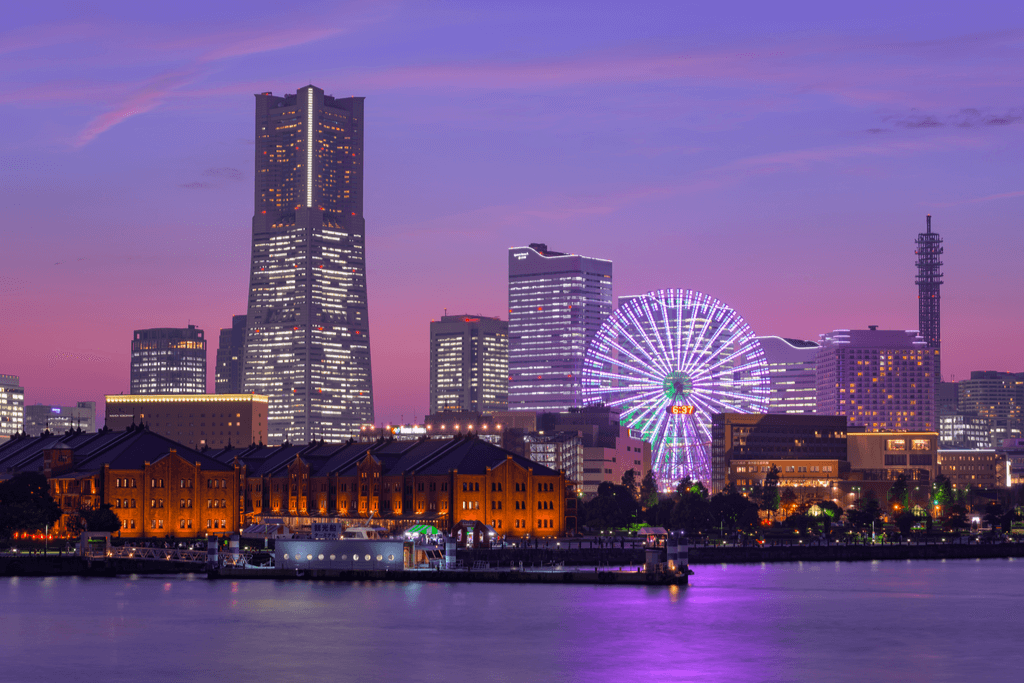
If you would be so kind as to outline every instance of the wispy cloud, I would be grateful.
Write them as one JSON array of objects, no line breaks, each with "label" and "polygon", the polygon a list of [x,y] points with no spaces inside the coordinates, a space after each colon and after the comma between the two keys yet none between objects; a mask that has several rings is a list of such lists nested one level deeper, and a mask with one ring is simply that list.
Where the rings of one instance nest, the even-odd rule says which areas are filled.
[{"label": "wispy cloud", "polygon": [[955,202],[940,203],[935,205],[941,207],[949,207],[970,204],[982,203],[997,200],[1021,197],[1024,197],[1024,190],[994,194]]}]

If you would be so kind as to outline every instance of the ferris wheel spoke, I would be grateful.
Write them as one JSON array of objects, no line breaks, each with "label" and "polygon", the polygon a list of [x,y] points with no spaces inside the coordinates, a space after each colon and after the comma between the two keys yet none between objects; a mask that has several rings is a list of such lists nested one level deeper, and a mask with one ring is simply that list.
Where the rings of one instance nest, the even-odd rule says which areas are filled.
[{"label": "ferris wheel spoke", "polygon": [[[646,356],[649,360],[649,364],[656,367],[665,374],[671,372],[670,368],[665,364],[664,360],[658,357],[656,353],[650,353],[647,351],[655,351],[655,346],[651,341],[645,325],[641,321],[634,310],[628,310],[626,314],[633,326],[633,330],[643,339],[643,349],[638,344],[638,350]],[[647,305],[645,301],[641,306],[641,310],[647,310]]]},{"label": "ferris wheel spoke", "polygon": [[[768,367],[761,348],[743,319],[717,299],[692,290],[663,290],[627,300],[603,325],[594,344],[587,351],[583,379],[584,398],[588,404],[599,402],[622,412],[622,424],[641,431],[644,440],[652,444],[653,468],[662,484],[688,475],[710,484],[711,415],[716,412],[750,412],[766,407],[769,390]],[[666,408],[684,401],[696,410],[691,414],[673,414]],[[671,375],[672,388],[665,384]]]},{"label": "ferris wheel spoke", "polygon": [[608,345],[617,351],[625,355],[635,363],[627,366],[622,366],[621,362],[606,354],[599,356],[611,364],[616,364],[630,369],[636,372],[645,374],[656,381],[661,381],[661,376],[649,369],[650,363],[646,362],[634,354],[618,343],[609,341]]}]

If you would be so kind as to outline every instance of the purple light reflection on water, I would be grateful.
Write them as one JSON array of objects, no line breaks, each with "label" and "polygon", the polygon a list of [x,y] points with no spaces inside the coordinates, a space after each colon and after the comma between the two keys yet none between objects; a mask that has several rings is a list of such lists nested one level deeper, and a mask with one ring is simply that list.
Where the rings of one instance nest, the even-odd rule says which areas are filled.
[{"label": "purple light reflection on water", "polygon": [[904,681],[1015,680],[1024,627],[1015,617],[1024,609],[1024,562],[976,561],[697,566],[691,588],[675,589],[595,586],[396,583],[236,582],[161,577],[112,579],[0,578],[0,681],[115,680],[133,671],[147,681],[176,681],[196,678],[273,681],[309,680],[686,681],[884,680],[896,675]]}]

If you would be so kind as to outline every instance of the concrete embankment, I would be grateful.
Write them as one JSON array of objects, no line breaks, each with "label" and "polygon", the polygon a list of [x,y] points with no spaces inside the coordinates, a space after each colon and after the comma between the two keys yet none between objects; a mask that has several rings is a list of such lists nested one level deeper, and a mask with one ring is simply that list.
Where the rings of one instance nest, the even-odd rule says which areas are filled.
[{"label": "concrete embankment", "polygon": [[215,574],[211,574],[209,578],[244,579],[303,579],[307,580],[428,582],[516,583],[571,584],[628,585],[650,585],[654,586],[687,585],[687,573],[673,574],[620,571],[565,571],[559,570],[543,571],[479,570],[425,570],[403,571],[365,570],[341,571],[337,570],[312,570],[301,572],[270,569],[251,569],[223,567]]},{"label": "concrete embankment", "polygon": [[[1024,543],[976,544],[920,544],[851,545],[837,544],[817,546],[792,545],[766,546],[689,546],[688,553],[690,565],[735,563],[897,560],[918,559],[963,559],[1024,557]],[[509,548],[505,549],[458,550],[458,558],[468,567],[482,562],[494,567],[522,566],[527,567],[550,565],[620,567],[644,564],[644,549],[590,548],[566,550]]]}]

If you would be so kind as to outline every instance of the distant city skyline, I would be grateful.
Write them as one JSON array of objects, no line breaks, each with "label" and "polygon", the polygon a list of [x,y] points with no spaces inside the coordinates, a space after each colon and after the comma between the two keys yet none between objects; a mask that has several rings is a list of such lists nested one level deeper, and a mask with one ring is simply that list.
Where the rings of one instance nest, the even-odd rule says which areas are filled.
[{"label": "distant city skyline", "polygon": [[0,36],[5,127],[19,132],[1,139],[0,195],[10,224],[2,248],[12,256],[0,278],[0,372],[19,376],[27,404],[70,405],[129,390],[129,339],[133,330],[193,324],[206,331],[223,329],[246,306],[253,174],[252,103],[256,92],[291,92],[310,81],[339,97],[366,96],[366,172],[367,264],[376,423],[419,420],[428,411],[429,321],[443,307],[507,319],[506,254],[515,245],[544,241],[566,252],[606,256],[615,262],[615,297],[664,288],[693,288],[731,303],[757,335],[813,340],[839,327],[913,330],[919,327],[913,250],[927,213],[943,239],[942,372],[945,380],[968,378],[971,371],[1022,371],[1024,289],[1019,272],[1020,217],[1024,212],[1024,86],[1019,77],[1024,6],[999,2],[983,13],[933,4],[866,5],[855,16],[825,5],[789,14],[753,4],[737,15],[726,8],[648,4],[642,13],[612,4],[554,4],[526,11],[456,2],[447,10],[417,5],[330,7],[311,20],[260,2],[211,14],[134,5],[120,9],[13,7]]}]

